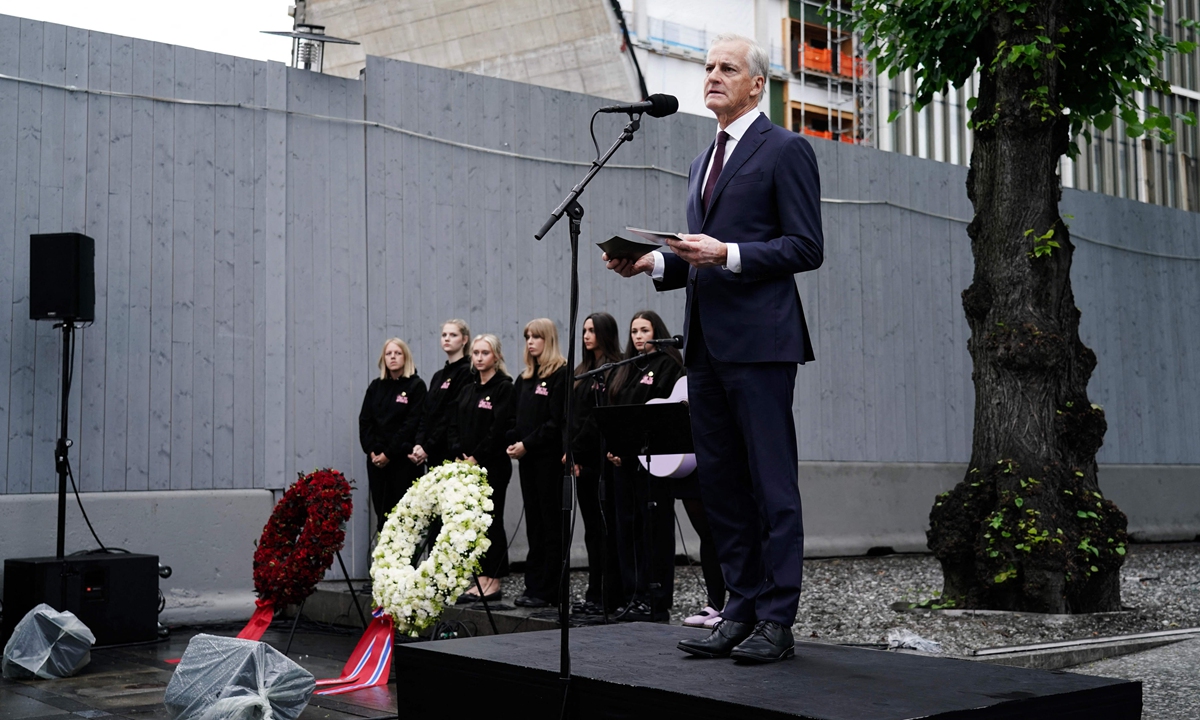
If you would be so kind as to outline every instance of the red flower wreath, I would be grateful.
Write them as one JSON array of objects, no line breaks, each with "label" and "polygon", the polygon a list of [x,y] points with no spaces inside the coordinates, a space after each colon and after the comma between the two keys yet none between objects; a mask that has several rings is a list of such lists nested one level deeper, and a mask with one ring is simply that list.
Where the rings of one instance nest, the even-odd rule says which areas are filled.
[{"label": "red flower wreath", "polygon": [[253,570],[254,585],[260,603],[272,603],[277,609],[289,604],[299,604],[310,594],[332,564],[334,555],[343,545],[345,534],[342,526],[352,515],[351,487],[341,473],[331,469],[323,469],[299,478],[283,495],[265,526],[254,555]]}]

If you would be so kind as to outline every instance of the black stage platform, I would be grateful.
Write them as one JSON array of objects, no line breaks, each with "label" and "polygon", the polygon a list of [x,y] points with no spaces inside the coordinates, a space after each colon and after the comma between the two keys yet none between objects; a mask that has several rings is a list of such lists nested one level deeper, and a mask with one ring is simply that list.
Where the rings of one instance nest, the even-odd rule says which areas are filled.
[{"label": "black stage platform", "polygon": [[[703,631],[674,626],[638,623],[577,629],[571,632],[572,676],[567,718],[806,718],[826,720],[906,720],[917,717],[944,720],[1018,719],[1023,720],[1137,720],[1141,713],[1141,683],[817,643],[798,643],[795,659],[768,666],[742,666],[729,660],[690,659],[675,649],[677,641]],[[438,718],[461,713],[464,701],[482,708],[501,700],[506,708],[520,708],[520,718],[559,718],[563,700],[563,684],[558,678],[559,632],[548,631],[397,645],[394,660],[403,717]]]}]

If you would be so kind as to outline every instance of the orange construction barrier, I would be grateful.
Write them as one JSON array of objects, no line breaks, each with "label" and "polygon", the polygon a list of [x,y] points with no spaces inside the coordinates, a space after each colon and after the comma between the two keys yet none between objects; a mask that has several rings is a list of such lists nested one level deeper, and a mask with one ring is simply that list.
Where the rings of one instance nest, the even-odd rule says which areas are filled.
[{"label": "orange construction barrier", "polygon": [[805,68],[821,72],[832,73],[832,52],[827,49],[820,49],[805,45],[799,47],[800,63]]},{"label": "orange construction barrier", "polygon": [[861,78],[864,73],[864,63],[862,58],[857,58],[843,53],[839,53],[839,74],[846,77],[852,77]]},{"label": "orange construction barrier", "polygon": [[829,131],[820,131],[806,126],[802,129],[803,134],[828,140],[834,140],[833,132]]}]

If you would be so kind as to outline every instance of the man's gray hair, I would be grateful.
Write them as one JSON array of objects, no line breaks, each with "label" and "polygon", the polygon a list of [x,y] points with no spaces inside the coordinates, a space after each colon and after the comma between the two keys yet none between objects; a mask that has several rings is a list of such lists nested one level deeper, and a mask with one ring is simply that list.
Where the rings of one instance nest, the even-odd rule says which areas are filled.
[{"label": "man's gray hair", "polygon": [[732,33],[722,33],[715,36],[710,45],[710,49],[718,44],[735,42],[746,45],[746,60],[751,78],[761,75],[766,81],[769,70],[769,57],[765,49],[752,38]]}]

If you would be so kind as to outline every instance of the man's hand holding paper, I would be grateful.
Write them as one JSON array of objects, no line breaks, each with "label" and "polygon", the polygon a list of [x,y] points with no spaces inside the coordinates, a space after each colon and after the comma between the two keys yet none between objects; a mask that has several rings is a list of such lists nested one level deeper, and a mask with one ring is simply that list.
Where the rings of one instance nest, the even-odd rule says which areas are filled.
[{"label": "man's hand holding paper", "polygon": [[722,267],[726,265],[728,254],[728,249],[726,244],[710,236],[703,234],[684,234],[676,238],[667,239],[667,244],[674,253],[695,268]]}]

